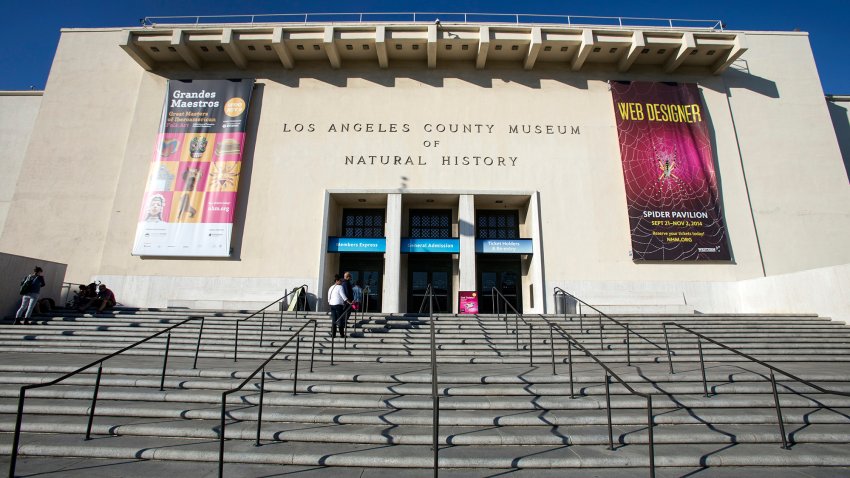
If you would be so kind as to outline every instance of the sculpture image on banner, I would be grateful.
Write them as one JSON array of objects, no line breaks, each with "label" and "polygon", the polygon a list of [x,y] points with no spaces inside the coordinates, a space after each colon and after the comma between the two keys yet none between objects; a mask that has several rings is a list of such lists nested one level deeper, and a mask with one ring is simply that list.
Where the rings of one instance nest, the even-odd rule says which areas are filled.
[{"label": "sculpture image on banner", "polygon": [[205,80],[183,81],[169,80],[160,128],[153,154],[132,254],[148,256],[225,257],[230,255],[232,230],[245,136],[245,127],[254,80]]},{"label": "sculpture image on banner", "polygon": [[731,256],[721,209],[713,152],[705,113],[697,85],[654,82],[610,82],[618,133],[631,233],[633,259],[643,261],[729,261]]}]

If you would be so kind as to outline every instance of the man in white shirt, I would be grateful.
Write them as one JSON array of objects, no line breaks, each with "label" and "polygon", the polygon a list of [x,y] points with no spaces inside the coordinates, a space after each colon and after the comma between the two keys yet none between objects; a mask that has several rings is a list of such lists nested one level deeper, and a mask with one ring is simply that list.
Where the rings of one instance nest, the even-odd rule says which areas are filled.
[{"label": "man in white shirt", "polygon": [[343,314],[346,304],[350,304],[350,299],[346,294],[339,275],[337,274],[333,285],[329,288],[327,296],[331,310],[332,322],[332,337],[335,337],[338,330],[340,337],[345,337],[345,314]]}]

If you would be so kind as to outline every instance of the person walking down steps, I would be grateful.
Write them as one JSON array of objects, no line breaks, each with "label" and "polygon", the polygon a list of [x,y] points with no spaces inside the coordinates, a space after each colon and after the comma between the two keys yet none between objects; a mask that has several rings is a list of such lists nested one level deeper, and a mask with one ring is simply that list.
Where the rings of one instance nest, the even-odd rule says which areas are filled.
[{"label": "person walking down steps", "polygon": [[30,320],[33,310],[37,303],[41,288],[45,286],[45,281],[43,275],[43,270],[39,267],[35,267],[32,274],[30,274],[21,281],[20,293],[22,300],[20,308],[17,310],[14,325],[20,325],[23,318],[23,324],[30,324]]}]

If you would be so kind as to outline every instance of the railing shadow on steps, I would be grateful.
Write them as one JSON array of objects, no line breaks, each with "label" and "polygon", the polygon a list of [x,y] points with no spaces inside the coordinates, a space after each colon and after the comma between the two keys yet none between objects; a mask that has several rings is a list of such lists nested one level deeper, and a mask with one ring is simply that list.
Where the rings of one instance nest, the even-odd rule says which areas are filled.
[{"label": "railing shadow on steps", "polygon": [[[603,337],[604,325],[602,321],[603,318],[611,322],[624,329],[626,333],[625,341],[627,352],[627,364],[631,365],[630,354],[630,343],[632,334],[661,351],[665,351],[664,347],[650,340],[639,333],[632,330],[630,326],[617,320],[590,304],[565,291],[559,287],[555,287],[553,293],[556,304],[559,297],[567,297],[571,298],[581,305],[582,304],[598,313],[599,324],[599,336],[600,350],[604,350],[604,341]],[[579,325],[581,331],[584,332],[583,321],[584,314],[580,313],[578,315],[580,324]],[[566,306],[564,308],[563,317],[566,322],[567,319]]]},{"label": "railing shadow on steps", "polygon": [[697,337],[697,342],[704,393],[705,398],[710,398],[708,391],[702,344],[702,340],[727,350],[752,362],[763,366],[769,370],[775,409],[783,449],[790,449],[784,426],[784,422],[774,372],[779,373],[795,381],[808,386],[822,393],[850,397],[850,393],[827,389],[807,380],[798,377],[777,367],[758,359],[675,322],[663,322],[662,326],[664,331],[665,341],[668,353],[669,365],[671,375],[675,373],[674,371],[668,335],[667,326],[676,327],[688,333]]},{"label": "railing shadow on steps", "polygon": [[258,407],[256,439],[255,446],[260,446],[260,437],[262,422],[263,403],[265,386],[265,368],[280,352],[294,340],[296,341],[295,367],[293,377],[293,395],[297,395],[298,367],[300,356],[300,344],[302,340],[301,335],[308,325],[313,324],[313,336],[311,346],[310,372],[313,372],[317,326],[317,319],[309,319],[287,340],[281,345],[237,387],[226,391],[222,393],[219,438],[219,459],[218,476],[223,478],[225,444],[226,410],[228,395],[240,391],[260,372],[260,391]]},{"label": "railing shadow on steps", "polygon": [[654,435],[653,431],[654,423],[652,394],[647,394],[636,391],[625,381],[581,344],[570,334],[559,325],[550,322],[550,342],[552,353],[552,375],[557,375],[555,361],[554,334],[555,330],[563,338],[567,340],[570,394],[570,399],[575,398],[574,385],[572,351],[573,345],[605,370],[604,382],[605,386],[607,423],[608,430],[609,450],[615,450],[613,443],[613,431],[609,383],[612,377],[622,385],[629,393],[646,399],[649,466],[650,478],[655,478],[655,468]]},{"label": "railing shadow on steps", "polygon": [[[259,317],[261,318],[261,326],[259,342],[260,347],[262,347],[263,341],[266,318],[266,313],[268,309],[275,305],[280,304],[279,311],[279,330],[282,330],[283,316],[283,311],[282,303],[290,297],[294,295],[294,300],[297,301],[301,293],[308,294],[308,285],[302,284],[280,298],[270,303],[264,307],[244,318],[236,320],[234,346],[234,354],[233,361],[236,362],[238,358],[239,335],[240,323]],[[295,319],[298,319],[298,311],[296,306],[295,313]]]},{"label": "railing shadow on steps", "polygon": [[432,440],[433,462],[433,474],[434,478],[438,478],[439,468],[439,420],[440,410],[438,390],[437,360],[436,353],[436,339],[434,311],[434,295],[432,285],[429,283],[426,288],[425,295],[419,309],[419,314],[422,314],[427,301],[428,307],[430,334],[430,351],[431,373],[432,397]]},{"label": "railing shadow on steps", "polygon": [[193,369],[197,368],[197,363],[204,325],[204,316],[193,316],[123,348],[111,354],[101,358],[46,383],[32,384],[22,386],[19,395],[16,421],[9,467],[9,477],[14,478],[20,440],[20,436],[26,393],[29,390],[51,386],[59,383],[71,377],[79,374],[96,365],[98,367],[88,419],[85,440],[91,440],[91,431],[95,414],[100,384],[102,375],[103,363],[112,358],[164,334],[167,334],[163,362],[160,385],[160,391],[164,390],[165,374],[169,356],[171,336],[173,330],[190,322],[200,320],[201,324],[199,328],[193,365]]}]

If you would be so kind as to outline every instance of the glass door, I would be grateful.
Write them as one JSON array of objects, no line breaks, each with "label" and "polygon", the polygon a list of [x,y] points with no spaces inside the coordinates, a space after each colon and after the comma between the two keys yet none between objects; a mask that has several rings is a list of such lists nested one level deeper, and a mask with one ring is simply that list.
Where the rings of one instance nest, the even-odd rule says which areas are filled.
[{"label": "glass door", "polygon": [[[451,256],[446,254],[429,254],[427,258],[418,258],[411,257],[409,263],[409,275],[408,312],[418,313],[426,296],[428,284],[431,284],[434,295],[434,312],[445,313],[452,311],[452,291]],[[428,309],[427,303],[421,312],[427,313]]]},{"label": "glass door", "polygon": [[363,254],[341,254],[340,261],[340,274],[347,271],[351,273],[353,284],[359,284],[364,290],[363,306],[367,312],[381,312],[381,299],[383,268],[383,259],[382,255]]},{"label": "glass door", "polygon": [[[477,267],[478,275],[479,309],[480,313],[496,313],[493,306],[495,295],[493,289],[497,290],[518,312],[522,312],[520,261],[519,257],[490,258],[479,255]],[[499,312],[504,312],[504,306],[500,306]]]}]

